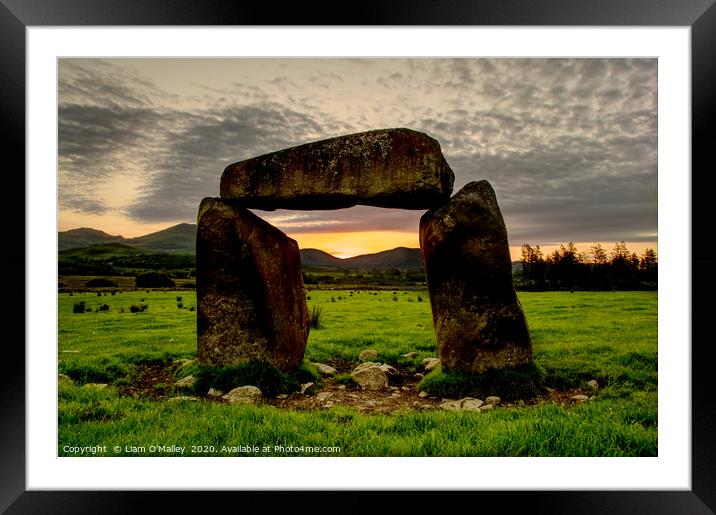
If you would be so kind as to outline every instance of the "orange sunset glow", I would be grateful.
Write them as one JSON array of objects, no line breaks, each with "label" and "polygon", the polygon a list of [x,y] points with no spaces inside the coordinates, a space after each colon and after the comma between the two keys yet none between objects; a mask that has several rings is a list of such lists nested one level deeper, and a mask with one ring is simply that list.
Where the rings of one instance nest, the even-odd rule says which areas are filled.
[{"label": "orange sunset glow", "polygon": [[417,232],[387,231],[366,231],[360,232],[310,233],[303,233],[287,234],[298,242],[300,248],[316,248],[340,258],[346,258],[358,255],[374,253],[399,247],[418,248],[419,244]]}]

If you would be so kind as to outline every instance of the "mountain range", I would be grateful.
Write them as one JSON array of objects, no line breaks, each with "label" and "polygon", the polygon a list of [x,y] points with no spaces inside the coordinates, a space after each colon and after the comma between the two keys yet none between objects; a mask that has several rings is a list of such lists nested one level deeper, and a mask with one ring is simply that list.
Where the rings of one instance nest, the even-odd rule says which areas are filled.
[{"label": "mountain range", "polygon": [[[81,228],[58,232],[58,247],[61,256],[92,259],[103,258],[110,254],[137,254],[133,249],[149,253],[195,254],[196,224],[182,223],[157,232],[134,238],[126,238],[90,228]],[[400,247],[394,249],[342,259],[318,249],[300,249],[302,266],[318,269],[373,269],[377,270],[396,269],[423,269],[423,264],[420,249]]]},{"label": "mountain range", "polygon": [[100,230],[89,228],[81,228],[58,232],[58,251],[89,247],[93,245],[102,245],[118,243],[132,247],[154,252],[161,252],[183,254],[195,254],[196,224],[181,223],[163,230],[133,238],[124,238],[123,236],[111,235]]}]

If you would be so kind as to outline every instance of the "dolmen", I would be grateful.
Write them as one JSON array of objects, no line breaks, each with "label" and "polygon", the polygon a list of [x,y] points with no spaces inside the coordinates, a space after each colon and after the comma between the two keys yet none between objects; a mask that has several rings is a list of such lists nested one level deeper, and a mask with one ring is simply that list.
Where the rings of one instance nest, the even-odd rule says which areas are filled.
[{"label": "dolmen", "polygon": [[531,341],[526,321],[513,287],[507,233],[494,192],[487,181],[469,183],[451,198],[455,177],[436,140],[415,130],[401,128],[370,131],[309,143],[227,165],[220,179],[220,198],[205,198],[199,208],[196,258],[198,363],[211,366],[235,366],[255,360],[267,361],[284,371],[295,369],[303,361],[310,325],[297,242],[250,211],[284,209],[312,210],[337,209],[358,205],[427,210],[420,222],[420,241],[440,358],[444,371],[481,372],[528,363],[532,361]]}]

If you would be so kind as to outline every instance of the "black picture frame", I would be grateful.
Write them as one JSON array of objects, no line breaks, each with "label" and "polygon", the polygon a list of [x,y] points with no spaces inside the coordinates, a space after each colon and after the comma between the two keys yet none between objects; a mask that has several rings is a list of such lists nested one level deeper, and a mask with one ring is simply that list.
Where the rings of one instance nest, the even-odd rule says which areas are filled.
[{"label": "black picture frame", "polygon": [[[691,28],[692,114],[692,246],[691,250],[692,282],[692,491],[576,491],[476,492],[450,493],[450,504],[478,501],[461,497],[479,496],[478,510],[494,504],[507,513],[521,507],[534,513],[716,513],[716,431],[713,396],[709,388],[714,357],[712,332],[705,326],[713,316],[708,294],[713,291],[716,265],[713,241],[706,241],[713,216],[707,209],[709,172],[715,170],[712,134],[716,120],[716,9],[715,0],[506,0],[435,2],[430,0],[388,1],[370,0],[338,7],[298,2],[276,5],[268,3],[213,0],[132,0],[119,2],[106,0],[0,0],[0,115],[5,173],[2,181],[8,194],[4,202],[7,242],[1,254],[4,269],[23,272],[6,274],[6,285],[14,292],[24,291],[26,270],[25,229],[19,214],[25,211],[25,136],[25,29],[30,26],[183,25],[474,25],[539,26],[687,26]],[[26,491],[25,369],[24,332],[15,315],[18,294],[0,296],[6,330],[3,361],[14,365],[3,367],[0,381],[3,421],[0,425],[0,509],[9,513],[135,513],[157,509],[152,505],[159,501],[162,512],[184,512],[205,505],[204,493],[123,491],[89,492],[67,491]],[[360,509],[376,493],[350,491],[337,498],[338,492],[301,492],[301,504],[294,503],[295,492],[211,492],[213,506],[256,507],[240,511],[278,512],[277,503],[294,502],[293,511],[315,507],[314,502],[352,512]],[[425,492],[412,492],[401,497],[402,511],[424,509],[432,495]],[[8,336],[14,326],[15,337]]]}]

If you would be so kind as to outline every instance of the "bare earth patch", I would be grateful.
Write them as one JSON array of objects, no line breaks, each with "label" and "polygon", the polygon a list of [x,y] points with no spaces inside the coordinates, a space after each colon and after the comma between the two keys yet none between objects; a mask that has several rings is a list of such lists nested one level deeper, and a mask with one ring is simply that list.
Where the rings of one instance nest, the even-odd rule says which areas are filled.
[{"label": "bare earth patch", "polygon": [[117,389],[120,395],[139,397],[149,397],[156,400],[162,400],[167,399],[170,395],[171,387],[175,381],[174,377],[175,365],[153,364],[149,365],[145,364],[138,364],[131,379],[131,384],[119,386]]},{"label": "bare earth patch", "polygon": [[[391,387],[384,391],[372,391],[362,390],[355,384],[344,385],[332,378],[324,378],[320,388],[312,390],[306,394],[295,392],[264,399],[264,404],[287,410],[308,411],[326,410],[338,406],[347,406],[367,414],[389,414],[410,411],[433,410],[438,409],[443,397],[420,397],[418,387],[419,381],[407,372],[401,372],[390,377]],[[165,400],[172,396],[170,386],[175,382],[174,375],[176,365],[138,365],[130,385],[121,386],[117,389],[120,395],[139,397],[148,397],[155,400]],[[589,395],[593,393],[579,389],[551,390],[547,394],[515,402],[502,402],[497,409],[501,409],[524,405],[535,405],[543,403],[555,403],[562,406],[570,406],[577,403],[571,397],[577,395]],[[328,363],[342,373],[351,370],[354,365],[351,361],[335,359]],[[204,400],[220,403],[227,403],[222,398],[206,396]]]}]

